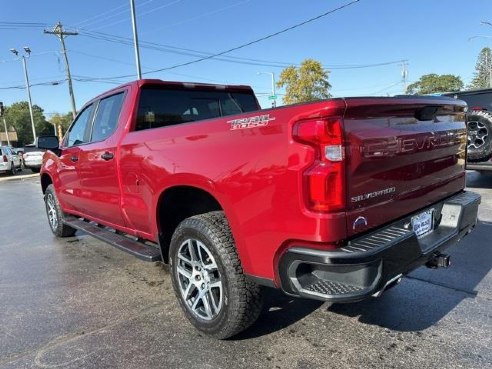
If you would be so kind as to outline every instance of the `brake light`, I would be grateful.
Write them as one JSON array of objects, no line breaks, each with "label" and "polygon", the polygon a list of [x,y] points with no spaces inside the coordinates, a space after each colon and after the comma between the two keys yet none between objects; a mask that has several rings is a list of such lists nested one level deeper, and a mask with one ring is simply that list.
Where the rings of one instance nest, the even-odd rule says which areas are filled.
[{"label": "brake light", "polygon": [[308,208],[313,211],[320,212],[335,212],[344,209],[345,205],[345,171],[343,138],[342,119],[338,117],[327,118],[303,121],[298,122],[294,127],[293,132],[293,136],[294,140],[300,143],[307,144],[315,149],[315,158],[313,164],[306,169],[303,174],[303,184]]},{"label": "brake light", "polygon": [[7,155],[3,155],[3,162],[8,162],[8,158]]}]

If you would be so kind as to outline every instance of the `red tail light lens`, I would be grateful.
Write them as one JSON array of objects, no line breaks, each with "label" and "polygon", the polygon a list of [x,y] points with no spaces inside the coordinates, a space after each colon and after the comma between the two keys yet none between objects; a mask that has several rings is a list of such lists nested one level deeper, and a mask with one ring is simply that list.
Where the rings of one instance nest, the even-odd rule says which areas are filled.
[{"label": "red tail light lens", "polygon": [[7,155],[3,155],[3,162],[8,162],[8,160]]},{"label": "red tail light lens", "polygon": [[299,122],[294,126],[293,135],[295,141],[312,146],[315,150],[315,159],[312,165],[303,173],[304,185],[304,190],[308,207],[310,210],[318,212],[336,212],[344,209],[345,205],[345,192],[344,188],[345,182],[343,135],[342,121],[340,117],[329,118],[303,121]]}]

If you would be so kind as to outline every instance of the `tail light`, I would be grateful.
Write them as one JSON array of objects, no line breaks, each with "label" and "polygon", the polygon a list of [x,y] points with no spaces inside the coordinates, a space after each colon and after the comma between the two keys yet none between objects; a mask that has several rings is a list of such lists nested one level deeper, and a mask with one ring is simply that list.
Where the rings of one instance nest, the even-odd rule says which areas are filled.
[{"label": "tail light", "polygon": [[303,175],[303,182],[308,208],[313,211],[320,212],[334,212],[339,211],[345,208],[345,185],[344,154],[342,120],[340,117],[333,117],[320,119],[301,121],[295,124],[293,131],[293,136],[294,140],[300,143],[307,144],[315,149],[315,158],[313,164],[304,171]]},{"label": "tail light", "polygon": [[3,162],[8,162],[8,158],[7,155],[3,155]]}]

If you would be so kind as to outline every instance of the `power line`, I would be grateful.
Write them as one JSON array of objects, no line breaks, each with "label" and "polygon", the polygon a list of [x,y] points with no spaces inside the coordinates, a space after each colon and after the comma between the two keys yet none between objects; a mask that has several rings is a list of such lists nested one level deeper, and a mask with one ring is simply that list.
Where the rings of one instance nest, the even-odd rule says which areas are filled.
[{"label": "power line", "polygon": [[[140,17],[154,12],[163,8],[165,8],[175,4],[184,1],[182,0],[175,0],[171,2],[157,7],[153,9],[146,12],[141,13],[138,17]],[[95,28],[95,30],[103,28],[105,28],[127,21],[127,19],[121,19],[112,23],[106,24]]]},{"label": "power line", "polygon": [[[37,86],[48,86],[57,85],[61,84],[65,82],[65,80],[60,80],[56,81],[51,81],[43,82],[32,84],[30,84],[30,87]],[[22,89],[25,89],[25,85],[17,85],[19,86],[14,86],[0,87],[0,90]]]},{"label": "power line", "polygon": [[[147,74],[170,70],[189,65],[201,62],[207,60],[216,58],[223,55],[252,45],[266,40],[287,32],[322,18],[332,14],[350,6],[360,1],[361,0],[353,0],[350,2],[345,4],[302,22],[296,24],[292,26],[288,27],[276,32],[267,35],[249,42],[229,49],[221,52],[201,57],[198,59],[187,62],[174,65],[173,66],[156,69],[145,72],[141,74]],[[130,74],[129,75],[113,76],[112,79],[119,79],[132,77],[134,75]]]},{"label": "power line", "polygon": [[361,0],[353,0],[350,2],[342,5],[338,7],[299,23],[276,32],[257,39],[241,45],[231,48],[222,52],[218,53],[192,61],[187,62],[168,67],[158,69],[144,73],[145,74],[153,73],[172,69],[197,63],[203,61],[235,51],[252,45],[266,40],[295,29],[315,21],[339,11],[352,5],[360,1]]},{"label": "power line", "polygon": [[47,26],[47,24],[45,23],[31,22],[18,22],[0,21],[0,27],[9,27],[28,28],[41,28]]},{"label": "power line", "polygon": [[[152,42],[140,41],[139,43],[141,48],[157,51],[171,53],[181,55],[197,57],[203,57],[215,54],[206,52],[160,44]],[[215,58],[215,60],[234,63],[243,64],[265,66],[283,68],[287,67],[291,65],[297,65],[294,63],[280,62],[238,57],[228,56],[222,56],[224,57]],[[132,45],[131,39],[119,36],[98,32],[92,32],[85,30],[80,30],[80,35],[91,38],[125,45]]]},{"label": "power line", "polygon": [[[278,68],[285,68],[291,66],[299,67],[299,63],[280,61],[275,61],[260,59],[249,58],[229,56],[223,56],[213,59],[220,61],[240,64],[264,66]],[[214,55],[213,53],[191,49],[184,48],[152,42],[144,41],[139,41],[140,47],[152,50],[166,52],[181,55],[200,57]],[[84,30],[80,30],[80,34],[86,37],[126,45],[132,45],[132,39],[107,33]],[[324,69],[331,70],[344,70],[368,68],[396,64],[400,64],[408,60],[395,60],[391,61],[369,64],[342,64],[324,65]]]},{"label": "power line", "polygon": [[135,64],[133,63],[132,63],[116,59],[112,58],[105,57],[100,55],[97,55],[79,51],[71,48],[68,50],[69,52],[78,54],[93,58],[95,58],[121,64],[125,65],[129,65],[133,66]]},{"label": "power line", "polygon": [[[83,21],[79,22],[74,25],[78,27],[85,23],[84,27],[102,22],[128,12],[130,10],[128,6],[124,4],[119,6],[118,6],[97,15],[90,17]],[[148,0],[136,6],[141,7],[145,5],[154,1],[155,0]],[[124,9],[120,11],[115,11],[120,9]],[[102,19],[94,20],[98,18]]]},{"label": "power line", "polygon": [[252,0],[242,0],[242,1],[235,3],[207,12],[198,15],[185,19],[179,21],[175,23],[169,24],[167,24],[163,27],[159,27],[153,30],[151,30],[141,33],[142,34],[150,33],[155,31],[173,27],[192,21],[211,15],[213,15],[237,6],[242,5],[246,3],[248,3]]},{"label": "power line", "polygon": [[407,60],[394,60],[396,61],[392,61],[377,63],[372,64],[354,65],[333,66],[325,67],[325,68],[330,70],[345,69],[358,69],[374,67],[390,65],[395,64],[407,63],[409,61]]},{"label": "power line", "polygon": [[[119,14],[120,13],[116,13],[108,17],[105,17],[104,16],[108,14],[114,13],[117,9],[125,8],[124,12],[128,11],[127,5],[120,5],[109,10],[90,17],[86,19],[75,24],[73,25],[76,26],[80,26],[85,23],[87,23],[88,24],[84,25],[85,27],[91,24],[97,23],[103,20],[111,18]],[[103,17],[105,18],[98,20],[94,22],[92,20]]]}]

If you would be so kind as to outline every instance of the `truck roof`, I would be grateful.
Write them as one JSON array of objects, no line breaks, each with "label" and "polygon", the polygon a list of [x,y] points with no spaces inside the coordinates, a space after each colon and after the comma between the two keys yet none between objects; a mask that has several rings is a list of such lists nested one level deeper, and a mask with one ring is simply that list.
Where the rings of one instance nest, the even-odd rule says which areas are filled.
[{"label": "truck roof", "polygon": [[492,88],[485,88],[481,89],[478,89],[462,91],[451,92],[443,93],[443,95],[448,96],[452,96],[475,95],[488,93],[492,93]]},{"label": "truck roof", "polygon": [[239,92],[247,92],[254,93],[251,87],[246,85],[235,85],[215,84],[211,84],[195,82],[186,82],[170,81],[166,81],[159,79],[142,79],[140,80],[136,80],[122,84],[95,97],[91,101],[99,98],[123,87],[128,86],[134,86],[140,88],[146,85],[158,85],[164,87],[180,88],[191,89],[195,88],[215,90],[227,90]]}]

